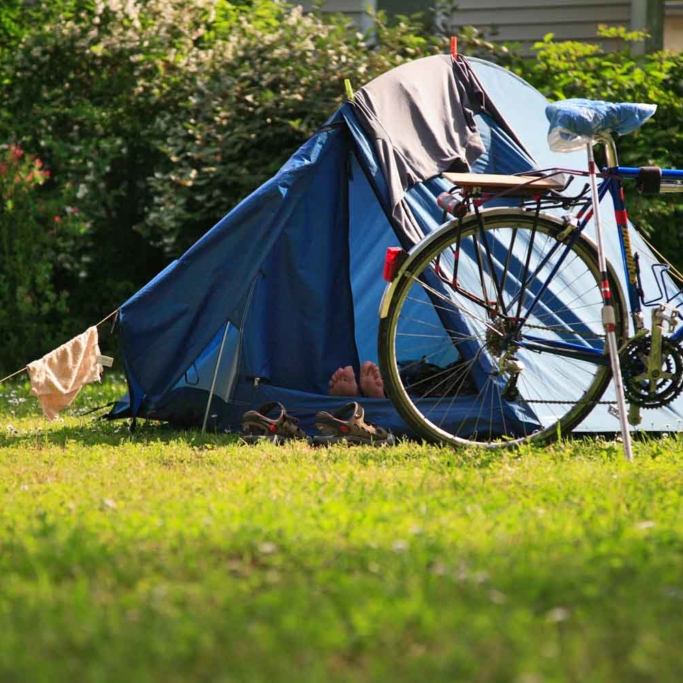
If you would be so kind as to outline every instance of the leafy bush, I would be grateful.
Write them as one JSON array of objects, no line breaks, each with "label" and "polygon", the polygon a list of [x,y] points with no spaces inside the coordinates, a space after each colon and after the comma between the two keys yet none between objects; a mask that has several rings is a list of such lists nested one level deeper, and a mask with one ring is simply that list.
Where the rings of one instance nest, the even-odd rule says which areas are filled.
[{"label": "leafy bush", "polygon": [[376,44],[372,49],[346,18],[302,13],[301,9],[269,4],[272,24],[265,29],[250,16],[240,16],[225,38],[219,36],[210,46],[200,45],[188,55],[188,67],[176,83],[180,109],[164,113],[156,119],[157,134],[168,161],[152,178],[153,206],[142,229],[149,240],[173,253],[184,249],[242,199],[273,174],[292,153],[319,128],[344,99],[344,79],[349,78],[357,87],[405,60],[438,51],[436,44],[421,35],[419,27],[406,19],[388,27],[382,14],[377,19]]},{"label": "leafy bush", "polygon": [[85,319],[92,319],[118,305],[264,180],[324,122],[344,97],[344,78],[358,85],[406,60],[436,51],[435,43],[422,36],[419,27],[404,19],[391,28],[378,19],[378,44],[371,49],[347,18],[308,14],[268,0],[255,0],[245,9],[220,0],[97,0],[77,13],[43,26],[25,37],[5,71],[12,86],[0,94],[0,108],[11,113],[4,126],[6,134],[47,158],[57,177],[77,188],[79,204],[91,225],[87,245],[90,256],[83,296],[77,307]]},{"label": "leafy bush", "polygon": [[[342,16],[308,14],[271,0],[247,0],[242,4],[213,0],[65,0],[34,5],[28,15],[21,14],[19,0],[9,0],[0,12],[0,32],[10,46],[0,51],[0,140],[14,141],[49,164],[57,187],[77,197],[62,204],[77,203],[88,229],[59,258],[77,263],[71,270],[52,270],[52,291],[70,290],[69,303],[84,327],[116,307],[267,178],[318,128],[344,99],[344,78],[357,87],[405,61],[445,50],[448,40],[428,31],[448,31],[448,27],[426,22],[424,17],[399,17],[391,22],[378,12],[371,41]],[[523,60],[514,50],[489,43],[475,28],[461,33],[461,52],[505,63],[552,99],[575,96],[657,102],[660,108],[652,123],[620,143],[624,164],[654,163],[683,167],[683,135],[679,121],[683,57],[663,52],[635,58],[629,46],[638,36],[614,28],[609,35],[622,41],[623,49],[605,55],[598,46],[546,39],[537,45],[535,59]],[[646,203],[638,197],[628,205],[633,215],[670,255],[680,254],[679,206],[672,199],[659,197]]]},{"label": "leafy bush", "polygon": [[91,8],[39,28],[25,39],[7,72],[13,86],[5,91],[3,106],[13,113],[11,133],[27,148],[44,154],[56,176],[76,188],[80,206],[92,226],[86,248],[91,257],[85,275],[87,283],[77,307],[84,317],[93,318],[124,300],[165,262],[135,228],[144,218],[149,194],[147,180],[162,163],[153,134],[155,116],[173,109],[173,81],[178,57],[203,33],[205,6],[211,3],[122,2],[97,0]]},{"label": "leafy bush", "polygon": [[10,371],[43,355],[46,348],[64,342],[63,334],[70,332],[69,308],[70,300],[68,290],[59,287],[77,277],[78,260],[75,254],[75,242],[84,233],[85,225],[77,208],[65,206],[42,190],[51,174],[37,156],[26,154],[18,145],[0,146],[0,260],[3,266],[0,272],[0,328],[2,332],[2,352],[0,356],[0,371]]}]

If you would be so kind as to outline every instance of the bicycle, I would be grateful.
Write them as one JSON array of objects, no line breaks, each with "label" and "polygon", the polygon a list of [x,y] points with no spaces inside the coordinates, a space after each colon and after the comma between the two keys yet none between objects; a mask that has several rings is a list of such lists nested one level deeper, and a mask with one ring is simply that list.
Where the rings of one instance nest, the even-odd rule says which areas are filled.
[{"label": "bicycle", "polygon": [[[683,170],[619,167],[613,127],[605,124],[588,143],[589,172],[552,168],[510,177],[443,173],[454,187],[438,200],[452,218],[410,250],[389,249],[385,266],[386,289],[380,306],[379,359],[387,394],[408,426],[427,441],[498,448],[529,442],[547,442],[569,433],[601,402],[615,414],[618,398],[604,395],[613,377],[629,402],[628,419],[632,425],[639,424],[641,410],[670,404],[683,392],[683,327],[677,329],[683,290],[672,288],[670,263],[657,263],[652,268],[659,291],[654,298],[646,298],[639,259],[632,249],[624,197],[624,181],[635,180],[641,192],[683,191]],[[609,194],[613,202],[625,275],[625,292],[614,266],[603,257],[599,224],[595,241],[585,234],[596,205]],[[604,143],[607,165],[599,174],[592,165],[592,141]],[[569,194],[569,186],[582,175],[591,181],[575,194]],[[645,308],[652,308],[651,331],[645,326]],[[610,335],[616,342],[610,355]]]}]

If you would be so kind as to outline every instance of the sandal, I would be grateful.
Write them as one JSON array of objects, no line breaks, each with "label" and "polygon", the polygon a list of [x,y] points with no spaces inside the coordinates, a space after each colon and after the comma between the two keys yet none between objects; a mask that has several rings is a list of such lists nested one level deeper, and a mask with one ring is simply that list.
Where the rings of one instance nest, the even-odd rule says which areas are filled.
[{"label": "sandal", "polygon": [[332,413],[321,411],[316,414],[315,426],[319,434],[313,437],[313,443],[317,445],[328,445],[343,442],[351,444],[364,444],[378,446],[388,444],[394,444],[395,440],[393,435],[381,427],[364,421],[364,409],[356,402],[352,402]]},{"label": "sandal", "polygon": [[288,415],[283,405],[278,402],[268,402],[257,410],[252,410],[245,412],[242,419],[243,427],[242,439],[246,442],[251,444],[264,441],[278,445],[292,439],[308,439],[307,435],[298,425],[298,419]]}]

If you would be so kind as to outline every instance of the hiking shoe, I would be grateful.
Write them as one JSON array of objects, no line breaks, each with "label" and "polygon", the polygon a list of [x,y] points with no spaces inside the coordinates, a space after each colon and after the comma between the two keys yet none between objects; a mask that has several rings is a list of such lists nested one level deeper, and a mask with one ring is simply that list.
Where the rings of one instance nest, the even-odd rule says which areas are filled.
[{"label": "hiking shoe", "polygon": [[293,439],[308,439],[307,435],[298,425],[298,419],[288,415],[283,405],[278,402],[268,402],[256,410],[251,410],[244,413],[242,420],[243,426],[242,438],[246,443],[268,442],[276,444],[280,444]]},{"label": "hiking shoe", "polygon": [[362,444],[378,446],[395,443],[393,435],[381,427],[364,421],[364,409],[356,402],[352,402],[332,413],[321,411],[316,414],[315,426],[319,433],[312,438],[315,445],[327,445],[344,442],[351,444]]}]

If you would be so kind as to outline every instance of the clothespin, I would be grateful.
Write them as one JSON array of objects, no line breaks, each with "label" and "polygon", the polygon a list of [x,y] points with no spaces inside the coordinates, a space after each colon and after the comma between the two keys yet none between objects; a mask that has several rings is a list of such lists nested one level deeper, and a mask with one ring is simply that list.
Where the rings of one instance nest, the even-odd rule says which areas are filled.
[{"label": "clothespin", "polygon": [[346,95],[349,100],[354,101],[354,93],[349,79],[345,79],[344,82],[345,89]]},{"label": "clothespin", "polygon": [[450,51],[451,55],[455,60],[458,56],[457,37],[453,36],[450,39]]}]

